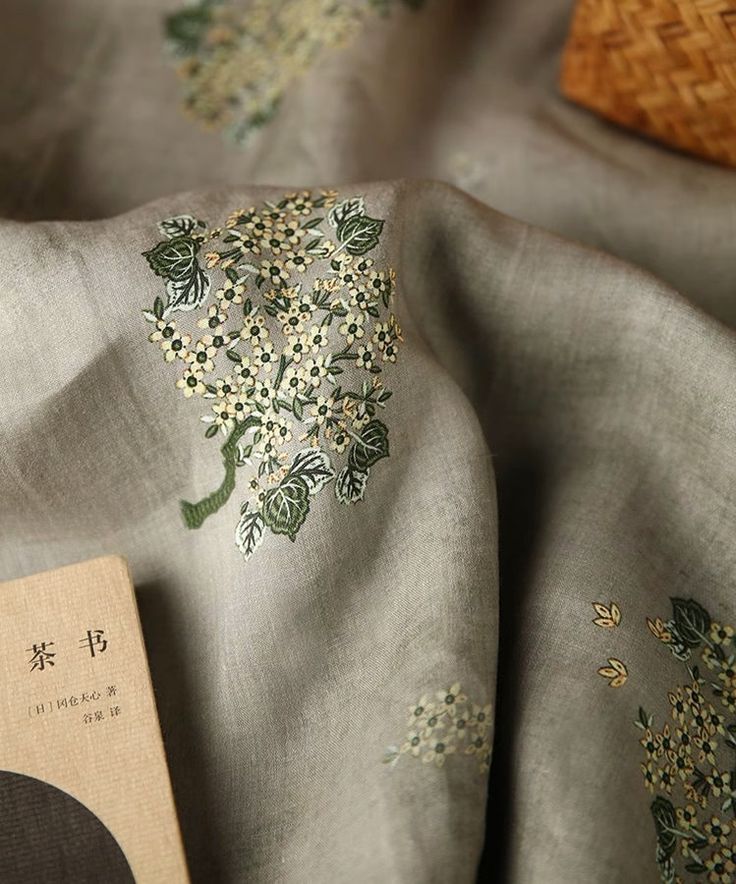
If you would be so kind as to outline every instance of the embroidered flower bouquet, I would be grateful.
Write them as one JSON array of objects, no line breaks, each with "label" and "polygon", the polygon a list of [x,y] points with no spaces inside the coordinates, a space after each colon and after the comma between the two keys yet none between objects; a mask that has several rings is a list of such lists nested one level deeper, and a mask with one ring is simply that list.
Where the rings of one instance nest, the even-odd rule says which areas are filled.
[{"label": "embroidered flower bouquet", "polygon": [[[160,347],[165,360],[180,369],[176,385],[183,395],[204,405],[205,438],[225,437],[220,450],[225,473],[221,485],[199,501],[181,503],[185,525],[195,529],[229,500],[241,470],[248,471],[248,497],[243,503],[235,541],[247,560],[262,542],[266,529],[294,540],[308,514],[312,498],[332,481],[336,499],[346,505],[363,499],[371,468],[389,453],[389,429],[378,416],[392,394],[382,383],[382,368],[395,362],[402,331],[391,309],[396,275],[391,268],[378,266],[370,254],[378,245],[384,222],[367,214],[362,197],[336,201],[336,193],[325,191],[316,196],[309,192],[287,194],[280,201],[233,212],[223,228],[211,228],[188,214],[166,219],[158,227],[165,238],[144,254],[153,273],[165,280],[165,299],[159,295],[143,317],[155,327],[148,339]],[[173,314],[193,315],[188,330],[180,328]]]}]

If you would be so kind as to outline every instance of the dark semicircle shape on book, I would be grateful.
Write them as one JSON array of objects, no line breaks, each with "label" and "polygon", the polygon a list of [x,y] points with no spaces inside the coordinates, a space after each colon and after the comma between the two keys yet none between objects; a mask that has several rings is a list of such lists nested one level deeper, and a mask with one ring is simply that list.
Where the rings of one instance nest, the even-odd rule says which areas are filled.
[{"label": "dark semicircle shape on book", "polygon": [[38,884],[44,882],[82,882],[92,884],[136,884],[123,851],[111,833],[95,814],[70,794],[46,782],[20,773],[2,770],[0,774],[0,881],[15,884]]}]

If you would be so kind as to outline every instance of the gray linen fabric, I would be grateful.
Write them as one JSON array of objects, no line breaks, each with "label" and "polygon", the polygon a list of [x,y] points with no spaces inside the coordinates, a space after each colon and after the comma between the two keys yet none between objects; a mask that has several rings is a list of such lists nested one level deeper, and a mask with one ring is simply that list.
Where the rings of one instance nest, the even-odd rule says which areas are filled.
[{"label": "gray linen fabric", "polygon": [[[156,241],[161,218],[189,213],[214,223],[239,207],[279,199],[281,190],[180,194],[107,221],[2,224],[4,369],[0,474],[2,574],[11,577],[114,550],[128,557],[137,588],[186,848],[195,880],[262,881],[473,881],[485,844],[484,874],[512,881],[656,881],[655,834],[639,767],[638,705],[664,716],[674,661],[647,631],[644,618],[665,612],[669,596],[698,597],[717,620],[730,617],[733,521],[734,353],[732,335],[652,277],[496,213],[445,185],[407,182],[341,190],[340,197],[362,195],[373,216],[386,219],[376,257],[396,267],[396,312],[404,333],[400,359],[384,371],[393,393],[384,418],[391,430],[391,454],[373,467],[365,499],[346,509],[331,494],[317,497],[294,542],[271,535],[246,563],[233,541],[238,493],[196,531],[182,525],[177,502],[204,494],[221,480],[217,443],[203,438],[193,401],[183,399],[141,313],[163,288],[140,254]],[[440,767],[404,753],[382,765],[383,751],[405,739],[409,706],[455,683],[477,704],[492,703],[495,733],[485,832],[486,778],[463,751]],[[592,602],[612,599],[624,613],[619,626],[607,631],[592,624]],[[612,690],[596,671],[611,656],[628,666],[627,684]]]}]

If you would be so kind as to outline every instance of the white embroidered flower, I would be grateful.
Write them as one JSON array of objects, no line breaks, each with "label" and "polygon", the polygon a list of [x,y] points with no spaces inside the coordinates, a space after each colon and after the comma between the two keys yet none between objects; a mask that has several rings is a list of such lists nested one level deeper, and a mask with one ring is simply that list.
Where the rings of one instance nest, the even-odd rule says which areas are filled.
[{"label": "white embroidered flower", "polygon": [[284,251],[288,252],[291,246],[283,232],[277,227],[271,228],[265,236],[262,241],[263,246],[268,248],[274,256],[280,256]]},{"label": "white embroidered flower", "polygon": [[243,226],[245,230],[249,232],[258,239],[264,239],[272,228],[274,224],[273,220],[264,214],[253,214],[245,222]]},{"label": "white embroidered flower", "polygon": [[318,425],[322,425],[333,416],[334,399],[331,397],[320,396],[318,396],[315,404],[311,406],[310,411],[314,421]]},{"label": "white embroidered flower", "polygon": [[303,332],[304,322],[302,314],[299,310],[297,304],[292,304],[288,311],[279,311],[277,315],[278,321],[282,324],[281,328],[284,335],[288,337],[298,335]]},{"label": "white embroidered flower", "polygon": [[296,307],[301,320],[306,324],[310,322],[317,308],[313,302],[306,296],[302,296],[298,300]]},{"label": "white embroidered flower", "polygon": [[234,411],[235,418],[237,422],[243,422],[252,412],[250,405],[250,395],[241,388],[240,390],[231,394],[228,400]]},{"label": "white embroidered flower", "polygon": [[300,363],[305,356],[309,353],[311,349],[309,336],[305,334],[300,334],[296,336],[289,337],[282,353],[294,363]]},{"label": "white embroidered flower", "polygon": [[226,311],[229,305],[239,305],[243,303],[243,296],[246,290],[246,286],[243,280],[234,281],[228,278],[222,288],[218,289],[215,293],[215,297],[221,309]]},{"label": "white embroidered flower", "polygon": [[169,321],[162,319],[158,319],[155,323],[155,329],[149,336],[149,341],[156,343],[166,339],[171,339],[176,333],[176,326],[173,320]]},{"label": "white embroidered flower", "polygon": [[312,211],[313,205],[309,191],[302,191],[298,193],[287,194],[285,198],[287,201],[285,208],[286,210],[296,216],[307,215]]},{"label": "white embroidered flower", "polygon": [[182,334],[177,330],[173,321],[156,320],[156,330],[148,337],[151,342],[158,343],[163,352],[165,361],[172,362],[177,358],[186,359],[191,338],[188,334]]},{"label": "white embroidered flower", "polygon": [[365,285],[361,284],[351,289],[348,304],[352,307],[356,308],[361,311],[366,312],[371,306],[373,301],[371,293]]},{"label": "white embroidered flower", "polygon": [[235,421],[235,410],[233,404],[222,399],[212,406],[213,415],[202,416],[201,420],[206,423],[213,423],[226,435],[233,428]]},{"label": "white embroidered flower", "polygon": [[257,308],[244,317],[243,324],[240,334],[241,339],[250,343],[251,346],[255,347],[260,345],[270,337],[270,333],[263,316],[257,313]]},{"label": "white embroidered flower", "polygon": [[312,353],[317,353],[328,346],[328,339],[326,331],[323,327],[314,325],[313,324],[307,333],[307,340]]},{"label": "white embroidered flower", "polygon": [[252,255],[256,256],[261,255],[262,251],[261,246],[263,241],[250,230],[234,230],[231,234],[237,241],[237,247],[243,256],[248,255]]},{"label": "white embroidered flower", "polygon": [[352,345],[357,340],[363,338],[364,334],[364,326],[365,316],[361,313],[356,314],[348,312],[339,327],[340,334],[344,336],[348,345]]},{"label": "white embroidered flower", "polygon": [[491,720],[491,705],[479,706],[473,703],[471,713],[471,721],[476,730],[479,735],[484,736],[490,726]]},{"label": "white embroidered flower", "polygon": [[436,698],[440,709],[453,717],[457,712],[458,706],[467,702],[467,696],[462,692],[460,684],[456,682],[452,684],[449,688],[436,692]]},{"label": "white embroidered flower", "polygon": [[379,297],[387,299],[392,290],[392,279],[389,273],[382,271],[371,271],[368,275],[368,288],[374,293],[374,297]]},{"label": "white embroidered flower", "polygon": [[407,752],[416,757],[418,757],[427,744],[418,731],[409,731],[405,740],[402,744],[399,751],[403,754]]},{"label": "white embroidered flower", "polygon": [[371,274],[374,264],[374,260],[369,257],[363,256],[354,262],[354,267],[355,271],[362,275],[367,277]]},{"label": "white embroidered flower", "polygon": [[193,350],[188,353],[185,360],[202,372],[207,373],[211,372],[214,368],[214,360],[219,349],[214,344],[214,340],[212,336],[207,335],[202,337],[195,345]]},{"label": "white embroidered flower", "polygon": [[330,365],[331,367],[331,356],[326,356],[320,355],[306,360],[304,368],[306,378],[309,384],[315,389],[320,386],[322,379],[328,376]]},{"label": "white embroidered flower", "polygon": [[269,382],[264,380],[256,380],[252,394],[252,400],[263,408],[269,410],[272,408],[275,397],[275,391]]},{"label": "white embroidered flower", "polygon": [[240,361],[233,370],[234,377],[246,391],[254,386],[259,372],[259,366],[247,356],[243,356]]},{"label": "white embroidered flower", "polygon": [[490,742],[480,734],[472,739],[468,746],[464,749],[464,754],[469,755],[476,755],[476,756],[481,764],[488,759],[491,749]]},{"label": "white embroidered flower", "polygon": [[216,379],[212,385],[213,389],[209,390],[204,394],[204,398],[216,398],[223,401],[228,399],[232,394],[237,392],[238,388],[238,382],[229,375],[223,378]]},{"label": "white embroidered flower", "polygon": [[284,418],[280,418],[276,423],[276,427],[274,433],[274,438],[277,444],[282,445],[286,444],[292,440],[293,436],[293,422]]},{"label": "white embroidered flower", "polygon": [[182,390],[185,397],[189,398],[193,395],[202,395],[206,392],[206,387],[202,380],[203,372],[197,365],[190,365],[184,372],[182,377],[176,381],[176,387]]},{"label": "white embroidered flower", "polygon": [[287,269],[301,273],[305,272],[314,259],[303,249],[299,249],[289,255],[285,265]]},{"label": "white embroidered flower", "polygon": [[440,710],[435,708],[426,718],[423,723],[422,732],[425,739],[430,739],[438,732],[444,730],[445,724],[445,717]]},{"label": "white embroidered flower", "polygon": [[382,358],[383,362],[395,363],[397,358],[398,350],[396,344],[393,342],[385,345],[382,354]]},{"label": "white embroidered flower", "polygon": [[365,370],[369,370],[373,367],[374,361],[374,353],[371,343],[367,343],[358,347],[356,359],[355,361],[357,366]]},{"label": "white embroidered flower", "polygon": [[440,735],[429,738],[427,745],[429,750],[422,756],[422,761],[429,763],[433,762],[439,767],[443,766],[447,757],[456,752],[456,747],[449,737]]},{"label": "white embroidered flower", "polygon": [[325,435],[329,442],[331,448],[338,454],[342,454],[348,446],[351,440],[349,435],[341,426],[333,427],[326,427]]},{"label": "white embroidered flower", "polygon": [[415,704],[407,708],[409,712],[408,727],[416,729],[421,729],[426,725],[426,720],[435,713],[435,705],[425,693]]},{"label": "white embroidered flower", "polygon": [[289,397],[293,397],[299,394],[303,394],[310,385],[305,370],[296,365],[291,365],[285,372],[279,388],[285,391]]},{"label": "white embroidered flower", "polygon": [[291,277],[286,267],[285,262],[279,259],[274,260],[265,260],[261,262],[260,271],[260,276],[272,285],[278,286],[282,284]]},{"label": "white embroidered flower", "polygon": [[394,335],[389,322],[379,322],[375,324],[374,331],[371,340],[375,344],[379,351],[383,351],[386,345],[391,343],[394,339]]},{"label": "white embroidered flower", "polygon": [[336,270],[338,285],[350,292],[354,291],[361,283],[361,278],[354,268],[353,264],[354,258],[348,255],[341,255],[336,260],[341,265],[337,271]]},{"label": "white embroidered flower", "polygon": [[285,241],[293,245],[298,244],[305,235],[306,231],[299,225],[296,219],[289,218],[276,224],[276,229]]},{"label": "white embroidered flower", "polygon": [[270,373],[277,359],[273,345],[269,342],[265,341],[253,349],[253,363],[266,373]]}]

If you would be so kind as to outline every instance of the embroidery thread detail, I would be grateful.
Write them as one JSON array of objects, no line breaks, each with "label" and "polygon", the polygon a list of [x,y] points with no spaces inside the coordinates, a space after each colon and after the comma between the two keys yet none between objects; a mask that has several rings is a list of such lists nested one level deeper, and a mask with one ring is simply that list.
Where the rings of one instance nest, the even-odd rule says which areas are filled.
[{"label": "embroidery thread detail", "polygon": [[197,0],[165,18],[165,34],[172,53],[181,60],[179,70],[185,89],[185,107],[192,116],[207,125],[224,129],[237,144],[244,142],[249,134],[272,119],[289,87],[312,67],[325,49],[349,44],[376,12],[387,14],[394,5],[419,9],[426,0],[251,0],[247,4],[239,0]]},{"label": "embroidery thread detail", "polygon": [[618,605],[614,602],[610,602],[608,607],[601,603],[592,603],[593,608],[598,616],[592,620],[593,624],[603,628],[614,628],[620,624],[621,618],[621,613]]},{"label": "embroidery thread detail", "polygon": [[628,670],[624,663],[616,658],[608,658],[608,666],[600,667],[597,671],[599,675],[609,680],[609,686],[615,688],[623,686],[626,682],[628,678]]},{"label": "embroidery thread detail", "polygon": [[[239,468],[251,468],[250,496],[243,504],[234,539],[247,561],[262,542],[267,528],[294,541],[310,510],[311,498],[333,481],[336,500],[348,505],[363,500],[371,469],[389,454],[389,430],[377,416],[393,394],[382,385],[382,369],[396,362],[402,332],[393,310],[395,271],[378,266],[368,254],[378,246],[385,222],[369,216],[362,196],[338,201],[335,191],[287,193],[280,201],[233,212],[223,228],[211,228],[189,214],[168,218],[158,226],[165,239],[143,253],[153,273],[165,280],[166,300],[158,295],[143,317],[155,327],[148,339],[163,351],[164,360],[183,369],[176,386],[186,398],[209,401],[211,408],[201,419],[207,426],[205,437],[226,436],[220,450],[224,473],[221,485],[197,502],[181,502],[182,517],[188,528],[197,529],[231,498]],[[193,342],[195,331],[181,331],[171,314],[197,314],[196,326],[206,333]],[[222,279],[208,307],[215,277]],[[331,458],[345,459],[339,470]],[[297,445],[289,445],[302,428]]]},{"label": "embroidery thread detail", "polygon": [[454,683],[450,687],[436,692],[433,700],[427,695],[422,696],[416,703],[409,707],[408,731],[400,746],[389,746],[382,761],[393,766],[405,755],[442,767],[449,755],[460,754],[473,756],[477,762],[481,773],[489,771],[491,715],[491,705],[479,705],[471,701],[463,692],[460,683]]},{"label": "embroidery thread detail", "polygon": [[648,629],[686,668],[688,678],[667,692],[670,721],[655,730],[653,717],[640,707],[635,725],[643,732],[640,742],[645,755],[641,767],[645,787],[655,797],[650,806],[657,841],[656,856],[662,882],[683,881],[681,874],[704,875],[712,882],[732,882],[736,877],[736,729],[736,648],[734,627],[713,621],[707,610],[694,599],[671,598],[672,617],[666,621],[646,618]]}]

